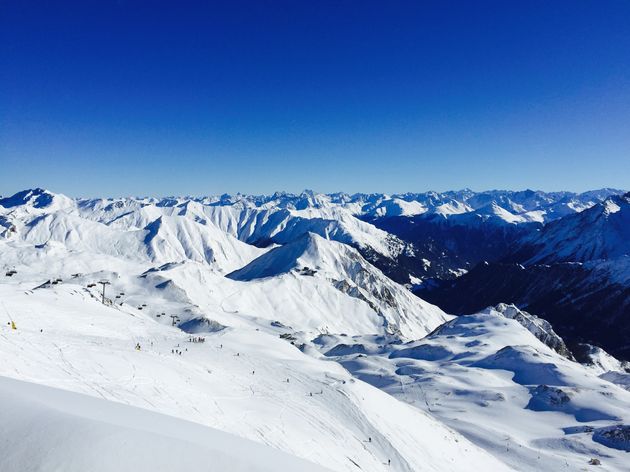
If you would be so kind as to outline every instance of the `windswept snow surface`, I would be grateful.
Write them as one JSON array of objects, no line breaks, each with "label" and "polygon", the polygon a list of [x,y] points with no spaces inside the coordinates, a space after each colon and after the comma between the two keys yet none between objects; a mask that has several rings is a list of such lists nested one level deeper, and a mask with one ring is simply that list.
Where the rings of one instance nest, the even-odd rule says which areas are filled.
[{"label": "windswept snow surface", "polygon": [[0,401],[4,407],[0,411],[0,470],[7,471],[122,472],[168,472],[176,470],[212,471],[227,470],[236,472],[294,470],[314,472],[327,469],[293,457],[271,448],[194,423],[117,403],[26,382],[0,377]]}]

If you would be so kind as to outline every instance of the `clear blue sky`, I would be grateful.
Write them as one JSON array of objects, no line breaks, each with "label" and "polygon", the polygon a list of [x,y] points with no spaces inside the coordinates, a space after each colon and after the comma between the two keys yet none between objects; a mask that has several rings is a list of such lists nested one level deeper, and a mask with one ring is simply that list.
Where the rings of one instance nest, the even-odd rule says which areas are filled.
[{"label": "clear blue sky", "polygon": [[37,185],[74,196],[202,194],[229,192],[260,193],[284,190],[391,192],[456,189],[525,188],[582,190],[605,186],[630,188],[630,2],[626,1],[373,1],[254,1],[250,2],[120,1],[43,2],[0,0],[0,195]]}]

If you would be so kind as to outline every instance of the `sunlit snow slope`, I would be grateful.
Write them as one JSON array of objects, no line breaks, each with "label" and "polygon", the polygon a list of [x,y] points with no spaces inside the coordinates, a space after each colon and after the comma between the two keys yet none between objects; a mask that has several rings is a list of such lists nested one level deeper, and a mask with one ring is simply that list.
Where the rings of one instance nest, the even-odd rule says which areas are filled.
[{"label": "sunlit snow slope", "polygon": [[[189,470],[228,470],[325,470],[358,471],[580,470],[596,459],[601,470],[623,471],[627,459],[630,401],[628,365],[591,346],[589,367],[578,363],[549,323],[506,304],[458,319],[417,297],[390,277],[418,262],[417,246],[374,225],[384,218],[402,218],[409,223],[426,217],[447,223],[445,229],[489,224],[498,229],[526,227],[589,207],[616,191],[603,190],[601,195],[528,192],[454,192],[389,196],[304,193],[300,195],[90,199],[73,199],[36,188],[0,200],[0,402],[0,470],[172,470],[180,466]],[[85,465],[102,456],[97,468]]]},{"label": "sunlit snow slope", "polygon": [[238,472],[292,470],[323,472],[323,468],[256,443],[187,421],[137,408],[26,382],[0,377],[0,401],[3,407],[0,413],[0,469],[4,471],[23,471],[30,470],[76,472],[107,472],[111,471],[130,472],[153,472],[181,470],[209,471],[228,470]]}]

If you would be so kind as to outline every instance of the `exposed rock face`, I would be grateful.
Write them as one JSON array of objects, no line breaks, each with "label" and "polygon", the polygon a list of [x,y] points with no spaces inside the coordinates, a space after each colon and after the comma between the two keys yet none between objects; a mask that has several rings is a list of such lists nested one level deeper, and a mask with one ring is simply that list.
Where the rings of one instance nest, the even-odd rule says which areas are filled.
[{"label": "exposed rock face", "polygon": [[548,385],[540,385],[531,390],[532,397],[526,407],[535,411],[556,411],[560,410],[571,401],[570,396],[565,391],[560,388],[547,386]]},{"label": "exposed rock face", "polygon": [[593,433],[593,441],[597,442],[611,448],[618,449],[630,452],[630,425],[618,425],[595,429]]},{"label": "exposed rock face", "polygon": [[574,352],[577,361],[584,364],[592,367],[602,373],[613,372],[626,373],[630,373],[630,362],[624,361],[620,361],[600,347],[589,344],[579,344]]},{"label": "exposed rock face", "polygon": [[608,268],[581,263],[538,264],[526,267],[518,263],[496,263],[480,264],[454,281],[444,281],[432,287],[422,287],[413,292],[423,299],[439,306],[447,312],[460,315],[476,313],[488,306],[493,306],[502,302],[515,304],[522,309],[548,320],[572,351],[581,343],[597,344],[619,359],[630,360],[630,284],[611,278],[611,271],[625,262],[626,271],[630,271],[630,257],[615,260],[614,266]]},{"label": "exposed rock face", "polygon": [[568,358],[574,360],[573,356],[565,344],[563,340],[553,329],[551,324],[547,321],[525,311],[520,310],[514,305],[510,305],[502,303],[486,311],[493,311],[518,322],[527,329],[546,345],[563,356]]}]

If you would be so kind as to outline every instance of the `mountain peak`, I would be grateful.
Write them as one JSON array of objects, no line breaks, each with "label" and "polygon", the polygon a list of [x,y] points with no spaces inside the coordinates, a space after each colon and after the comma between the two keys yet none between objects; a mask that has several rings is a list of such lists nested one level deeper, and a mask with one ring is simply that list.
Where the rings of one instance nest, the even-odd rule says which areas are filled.
[{"label": "mountain peak", "polygon": [[246,266],[230,274],[229,277],[238,280],[244,281],[280,275],[302,266],[309,269],[308,264],[320,266],[322,261],[325,257],[324,253],[327,245],[335,245],[340,250],[354,251],[353,249],[340,243],[330,241],[314,233],[306,232],[295,240],[282,246],[276,248],[264,254]]},{"label": "mountain peak", "polygon": [[0,199],[0,205],[6,208],[10,208],[23,205],[31,202],[33,206],[37,208],[42,208],[48,206],[52,201],[53,195],[45,189],[39,188],[35,188],[33,189],[28,189],[18,192],[11,196],[6,198]]},{"label": "mountain peak", "polygon": [[67,204],[71,202],[71,199],[61,194],[56,194],[41,188],[35,188],[33,189],[27,189],[16,193],[12,196],[0,199],[0,206],[7,208],[13,208],[21,206],[29,206],[36,209],[51,208],[55,202],[60,206],[67,206]]}]

